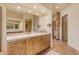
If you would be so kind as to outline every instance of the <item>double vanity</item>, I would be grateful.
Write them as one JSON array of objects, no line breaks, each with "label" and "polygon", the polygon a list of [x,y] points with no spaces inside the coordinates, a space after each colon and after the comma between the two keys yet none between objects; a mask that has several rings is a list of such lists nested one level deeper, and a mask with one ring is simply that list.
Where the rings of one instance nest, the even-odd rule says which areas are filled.
[{"label": "double vanity", "polygon": [[11,55],[33,55],[38,54],[50,47],[50,45],[51,35],[48,33],[32,33],[28,34],[22,33],[23,34],[9,35],[7,36],[8,48],[7,46],[8,54]]},{"label": "double vanity", "polygon": [[48,28],[49,30],[50,28],[51,27],[47,25],[51,23],[49,22],[48,22],[44,25],[41,24],[42,21],[41,21],[39,17],[41,16],[32,15],[27,13],[22,13],[22,14],[17,12],[17,13],[13,11],[9,10],[7,10],[7,21],[6,26],[7,30],[6,28],[7,33],[6,31],[7,35],[7,51],[9,55],[33,55],[41,53],[41,52],[46,50],[46,49],[50,47],[51,34],[50,36],[49,32],[50,34],[50,30],[48,32]]}]

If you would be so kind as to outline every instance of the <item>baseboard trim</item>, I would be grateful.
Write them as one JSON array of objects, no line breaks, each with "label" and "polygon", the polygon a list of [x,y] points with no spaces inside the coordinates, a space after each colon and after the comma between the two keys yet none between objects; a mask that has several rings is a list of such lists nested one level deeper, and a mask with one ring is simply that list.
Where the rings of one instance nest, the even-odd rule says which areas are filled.
[{"label": "baseboard trim", "polygon": [[78,51],[70,45],[68,46],[76,51],[73,52],[77,55],[79,55],[79,51]]}]

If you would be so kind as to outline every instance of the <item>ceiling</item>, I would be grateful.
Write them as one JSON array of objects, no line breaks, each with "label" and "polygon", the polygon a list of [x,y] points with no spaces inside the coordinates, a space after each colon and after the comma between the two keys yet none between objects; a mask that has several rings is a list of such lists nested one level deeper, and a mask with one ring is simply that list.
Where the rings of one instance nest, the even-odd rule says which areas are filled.
[{"label": "ceiling", "polygon": [[56,12],[62,11],[62,10],[72,4],[68,3],[42,3],[40,4],[51,10],[51,12],[52,10],[54,15]]},{"label": "ceiling", "polygon": [[61,11],[65,8],[71,4],[67,3],[7,3],[6,5],[7,9],[15,12],[24,13],[28,13],[33,15],[40,16],[46,15],[50,13],[55,14],[57,12]]},{"label": "ceiling", "polygon": [[22,13],[27,13],[38,16],[42,16],[50,13],[50,10],[49,10],[43,6],[39,4],[35,3],[7,3],[6,6],[8,10],[17,12]]}]

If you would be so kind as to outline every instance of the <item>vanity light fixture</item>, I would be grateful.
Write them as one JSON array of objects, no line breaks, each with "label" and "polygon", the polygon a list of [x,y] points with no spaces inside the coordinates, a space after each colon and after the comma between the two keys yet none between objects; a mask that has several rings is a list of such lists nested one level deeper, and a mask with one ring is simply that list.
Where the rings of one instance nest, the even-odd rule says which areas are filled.
[{"label": "vanity light fixture", "polygon": [[38,28],[42,27],[40,26],[42,25],[37,25]]},{"label": "vanity light fixture", "polygon": [[49,23],[46,25],[49,27],[51,27],[51,24]]}]

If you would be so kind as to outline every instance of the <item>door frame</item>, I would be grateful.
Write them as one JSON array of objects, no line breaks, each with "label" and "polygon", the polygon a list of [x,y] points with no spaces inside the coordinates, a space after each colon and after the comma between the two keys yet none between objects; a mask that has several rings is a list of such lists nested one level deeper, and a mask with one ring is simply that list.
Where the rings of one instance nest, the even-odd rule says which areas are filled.
[{"label": "door frame", "polygon": [[52,38],[55,39],[56,39],[55,33],[56,25],[56,21],[52,21],[52,35],[53,33]]},{"label": "door frame", "polygon": [[67,21],[66,19],[67,23],[66,25],[67,27],[66,31],[67,29],[67,35],[66,33],[67,37],[66,36],[67,40],[66,43],[68,43],[68,14],[64,14],[66,15],[62,16],[62,20],[61,18],[62,24],[62,38],[61,36],[63,42],[63,18],[66,17],[67,17]]}]

